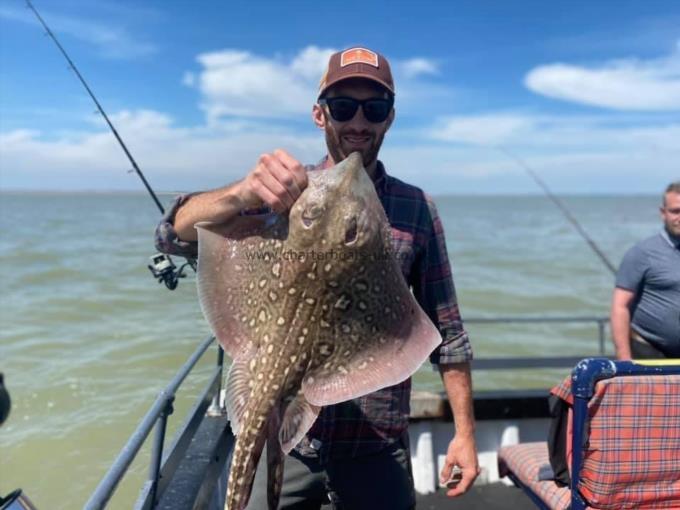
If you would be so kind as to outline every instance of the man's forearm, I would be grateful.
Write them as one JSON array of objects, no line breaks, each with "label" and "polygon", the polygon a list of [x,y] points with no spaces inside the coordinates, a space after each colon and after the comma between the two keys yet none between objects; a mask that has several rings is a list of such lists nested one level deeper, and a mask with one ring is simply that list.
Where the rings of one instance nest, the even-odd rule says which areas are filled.
[{"label": "man's forearm", "polygon": [[632,356],[630,344],[630,312],[628,308],[624,306],[612,306],[610,318],[610,323],[612,338],[616,352],[616,358],[620,360],[630,360]]},{"label": "man's forearm", "polygon": [[456,435],[474,437],[475,426],[473,406],[472,387],[470,367],[468,362],[446,365],[440,365],[439,369],[453,414],[456,428]]},{"label": "man's forearm", "polygon": [[184,241],[197,241],[197,234],[194,225],[200,221],[223,222],[236,215],[245,207],[239,194],[240,181],[223,188],[198,194],[193,196],[177,210],[174,222],[174,227],[180,239]]}]

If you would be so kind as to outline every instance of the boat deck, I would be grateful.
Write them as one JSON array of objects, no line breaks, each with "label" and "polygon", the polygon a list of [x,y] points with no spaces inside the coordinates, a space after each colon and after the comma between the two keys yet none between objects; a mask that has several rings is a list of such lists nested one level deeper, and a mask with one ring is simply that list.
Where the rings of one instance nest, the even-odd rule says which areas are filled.
[{"label": "boat deck", "polygon": [[427,495],[417,495],[417,510],[464,510],[505,510],[509,509],[518,510],[531,510],[536,508],[529,498],[521,489],[501,483],[473,486],[466,495],[456,498],[448,498],[443,491]]}]

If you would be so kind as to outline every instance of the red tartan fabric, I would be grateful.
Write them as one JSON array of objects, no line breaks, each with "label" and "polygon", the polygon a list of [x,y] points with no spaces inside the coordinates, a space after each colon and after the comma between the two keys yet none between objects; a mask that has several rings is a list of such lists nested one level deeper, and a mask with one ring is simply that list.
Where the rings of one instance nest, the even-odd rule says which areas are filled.
[{"label": "red tartan fabric", "polygon": [[589,403],[590,433],[584,453],[584,462],[579,490],[590,505],[605,510],[644,509],[680,509],[680,375],[663,376],[625,376],[601,381],[596,386],[595,394]]},{"label": "red tartan fabric", "polygon": [[570,492],[568,487],[560,487],[553,481],[538,481],[538,472],[541,466],[549,464],[547,442],[535,442],[533,443],[524,443],[500,448],[498,454],[500,476],[506,476],[511,472],[526,486],[553,510],[568,510],[570,502]]},{"label": "red tartan fabric", "polygon": [[[627,376],[604,380],[597,383],[594,394],[589,403],[589,437],[584,449],[584,461],[579,489],[584,498],[595,508],[606,510],[641,509],[680,509],[680,375],[663,376]],[[571,378],[567,377],[562,383],[553,388],[550,392],[572,404]],[[567,443],[569,453],[571,441],[570,427]]]},{"label": "red tartan fabric", "polygon": [[571,393],[571,377],[569,374],[562,382],[551,389],[550,393],[564,400],[570,404],[573,404],[573,397]]}]

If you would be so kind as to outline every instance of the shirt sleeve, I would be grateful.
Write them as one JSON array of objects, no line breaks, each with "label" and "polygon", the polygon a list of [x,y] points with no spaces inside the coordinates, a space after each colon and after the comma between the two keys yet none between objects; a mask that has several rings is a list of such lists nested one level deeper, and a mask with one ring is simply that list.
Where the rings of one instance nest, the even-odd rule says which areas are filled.
[{"label": "shirt sleeve", "polygon": [[439,365],[466,362],[472,360],[472,349],[468,335],[464,328],[460,314],[442,226],[435,205],[428,196],[425,221],[431,225],[423,248],[416,258],[416,277],[413,281],[413,290],[415,298],[439,330],[443,341],[430,355],[430,362]]},{"label": "shirt sleeve", "polygon": [[635,292],[637,292],[643,281],[648,268],[648,260],[646,255],[642,249],[636,245],[626,252],[617,272],[615,285],[619,288]]},{"label": "shirt sleeve", "polygon": [[[180,240],[174,226],[175,217],[178,210],[183,205],[193,196],[199,194],[199,192],[194,193],[182,194],[177,196],[171,206],[166,212],[157,226],[154,235],[155,245],[156,249],[165,254],[182,256],[188,259],[196,259],[198,255],[198,242],[184,241]],[[238,214],[245,215],[250,215],[265,214],[271,212],[271,209],[263,206],[242,211]],[[328,162],[325,158],[316,165],[305,165],[305,170],[310,171],[328,166]]]},{"label": "shirt sleeve", "polygon": [[175,216],[179,208],[189,200],[195,193],[190,194],[183,194],[178,196],[164,215],[156,228],[154,237],[156,249],[165,254],[182,256],[188,259],[196,259],[198,252],[198,243],[180,240],[174,226]]}]

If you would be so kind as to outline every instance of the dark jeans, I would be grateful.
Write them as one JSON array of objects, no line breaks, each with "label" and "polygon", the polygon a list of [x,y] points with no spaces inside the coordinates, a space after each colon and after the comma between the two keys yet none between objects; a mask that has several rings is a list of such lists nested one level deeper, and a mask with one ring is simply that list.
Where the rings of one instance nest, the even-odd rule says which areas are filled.
[{"label": "dark jeans", "polygon": [[[354,458],[330,461],[327,465],[323,466],[317,457],[303,456],[294,451],[285,457],[284,480],[279,509],[292,510],[318,510],[322,507],[335,510],[411,510],[415,508],[415,495],[408,443],[406,434],[403,440],[399,440],[377,453]],[[266,447],[258,467],[249,504],[247,510],[267,510],[267,498]]]},{"label": "dark jeans", "polygon": [[664,353],[657,349],[653,346],[636,332],[631,330],[631,353],[633,359],[662,359],[666,357]]}]

